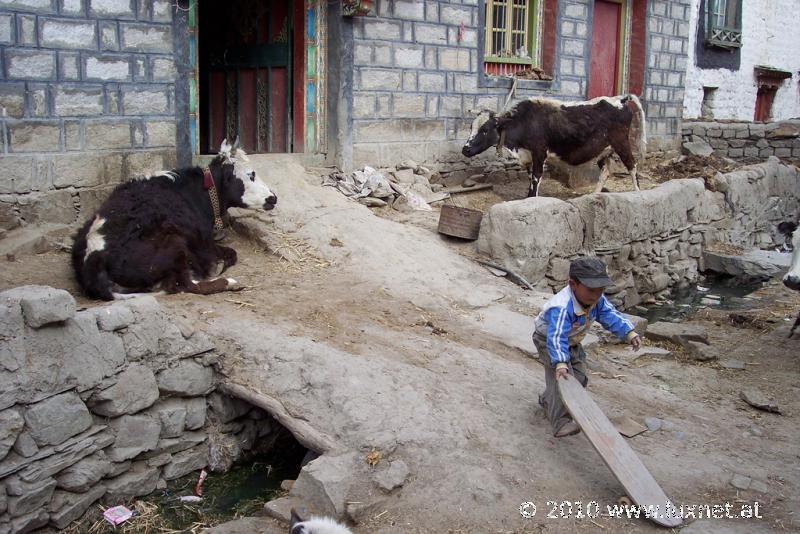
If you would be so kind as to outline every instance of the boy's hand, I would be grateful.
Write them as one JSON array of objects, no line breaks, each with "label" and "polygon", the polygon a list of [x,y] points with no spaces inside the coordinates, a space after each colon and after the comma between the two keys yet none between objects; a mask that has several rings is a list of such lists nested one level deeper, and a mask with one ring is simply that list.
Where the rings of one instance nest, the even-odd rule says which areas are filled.
[{"label": "boy's hand", "polygon": [[556,369],[555,374],[556,381],[557,380],[564,378],[568,375],[568,368],[566,367],[563,367]]},{"label": "boy's hand", "polygon": [[634,352],[639,350],[641,346],[641,339],[639,335],[638,334],[631,338],[630,343]]}]

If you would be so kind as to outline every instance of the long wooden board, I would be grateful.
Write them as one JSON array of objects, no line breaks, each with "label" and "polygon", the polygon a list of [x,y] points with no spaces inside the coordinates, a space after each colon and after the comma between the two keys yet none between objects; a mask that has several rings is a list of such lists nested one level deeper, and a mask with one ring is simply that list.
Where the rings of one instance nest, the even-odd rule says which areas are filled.
[{"label": "long wooden board", "polygon": [[[671,502],[636,454],[598,406],[577,380],[571,377],[557,381],[559,392],[568,410],[587,438],[626,491],[629,497],[635,504],[643,507],[658,506],[658,516],[645,518],[666,527],[675,527],[683,523],[679,517],[670,517],[665,511]],[[641,516],[646,517],[643,510]]]}]

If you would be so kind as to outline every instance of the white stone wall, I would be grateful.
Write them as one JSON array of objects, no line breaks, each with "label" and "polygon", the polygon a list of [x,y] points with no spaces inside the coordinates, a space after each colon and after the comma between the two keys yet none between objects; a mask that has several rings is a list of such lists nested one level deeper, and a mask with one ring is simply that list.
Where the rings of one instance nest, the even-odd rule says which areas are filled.
[{"label": "white stone wall", "polygon": [[696,31],[699,15],[700,0],[692,0],[690,41],[683,118],[700,118],[703,95],[703,86],[718,86],[712,108],[714,119],[753,120],[757,90],[754,66],[768,66],[792,72],[794,77],[785,81],[778,90],[772,108],[772,120],[781,120],[800,116],[800,92],[798,85],[800,66],[800,34],[796,30],[798,1],[794,0],[778,0],[744,1],[742,17],[743,45],[741,51],[741,63],[738,71],[723,69],[701,69],[696,66]]}]

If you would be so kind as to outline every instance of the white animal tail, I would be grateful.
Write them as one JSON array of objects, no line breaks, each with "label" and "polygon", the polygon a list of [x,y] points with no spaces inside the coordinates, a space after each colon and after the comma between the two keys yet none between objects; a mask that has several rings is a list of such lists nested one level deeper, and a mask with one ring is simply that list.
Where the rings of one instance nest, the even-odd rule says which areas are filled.
[{"label": "white animal tail", "polygon": [[628,98],[634,102],[638,110],[640,127],[639,131],[640,131],[639,139],[637,141],[638,148],[640,155],[641,161],[644,161],[646,153],[647,138],[646,135],[646,117],[641,103],[638,97],[634,94],[629,94]]}]

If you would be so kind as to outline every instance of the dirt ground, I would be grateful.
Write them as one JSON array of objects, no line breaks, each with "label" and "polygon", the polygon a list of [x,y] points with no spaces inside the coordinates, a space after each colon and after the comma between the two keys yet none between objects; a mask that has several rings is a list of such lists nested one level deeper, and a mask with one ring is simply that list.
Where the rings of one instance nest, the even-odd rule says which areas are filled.
[{"label": "dirt ground", "polygon": [[[643,459],[654,458],[672,465],[660,465],[657,477],[677,504],[761,503],[763,520],[701,520],[695,532],[714,532],[723,526],[733,532],[800,532],[800,519],[796,511],[800,502],[800,450],[800,334],[790,340],[785,337],[800,306],[800,294],[786,289],[776,279],[754,294],[754,309],[746,313],[753,320],[730,320],[730,311],[703,310],[691,322],[704,326],[719,358],[745,361],[745,371],[723,369],[718,362],[694,363],[677,350],[675,359],[631,358],[616,345],[601,345],[589,351],[593,362],[589,390],[608,415],[627,415],[642,423],[645,417],[658,417],[669,423],[660,431],[643,433],[629,441]],[[368,356],[374,349],[369,331],[374,328],[482,350],[540,373],[539,364],[520,351],[480,333],[456,311],[429,311],[367,284],[349,284],[340,265],[301,252],[290,262],[231,232],[227,243],[238,251],[240,261],[228,273],[246,286],[245,291],[208,296],[172,295],[158,297],[164,307],[201,327],[222,316],[230,321],[259,319],[292,324],[291,335],[304,336],[350,353]],[[545,519],[546,499],[612,502],[622,491],[582,435],[559,441],[546,435],[546,420],[533,402],[524,408],[534,415],[516,423],[540,436],[536,444],[548,465],[530,464],[530,472],[519,472],[515,484],[540,504],[537,519],[519,523],[518,502],[496,502],[481,522],[471,513],[404,496],[408,503],[393,509],[392,501],[353,530],[357,532],[570,532],[574,531],[633,532],[657,530],[644,521],[601,516],[594,519]],[[101,304],[81,297],[70,272],[68,252],[51,252],[0,261],[0,290],[27,284],[48,285],[70,291],[82,307]],[[782,408],[782,415],[757,411],[743,402],[738,393],[751,386],[764,392]],[[384,216],[435,232],[435,214],[394,214]],[[734,474],[744,474],[767,485],[769,493],[737,489],[728,483]],[[442,241],[464,257],[474,254],[470,244],[454,240]],[[465,507],[486,507],[467,492],[452,496],[447,502],[462,500]],[[470,193],[471,201],[492,204],[494,193]],[[627,176],[613,177],[612,184],[631,186]],[[405,357],[422,361],[426,356],[407,349]],[[536,482],[538,469],[553,476]],[[582,474],[580,462],[590,462],[593,466]],[[271,521],[264,532],[278,531]],[[500,189],[500,198],[512,191]]]}]

